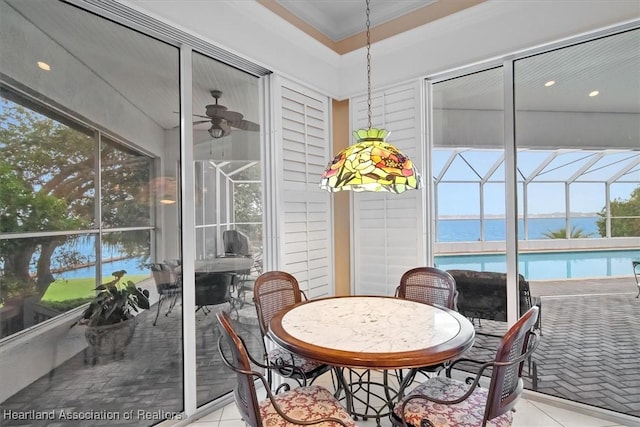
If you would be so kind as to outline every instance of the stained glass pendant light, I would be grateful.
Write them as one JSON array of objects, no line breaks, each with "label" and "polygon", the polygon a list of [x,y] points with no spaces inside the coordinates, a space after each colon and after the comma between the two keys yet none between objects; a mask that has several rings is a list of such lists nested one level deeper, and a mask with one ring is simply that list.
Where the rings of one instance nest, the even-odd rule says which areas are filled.
[{"label": "stained glass pendant light", "polygon": [[399,151],[395,146],[384,141],[389,134],[388,130],[372,128],[371,87],[370,22],[370,13],[369,0],[366,0],[367,71],[368,85],[368,129],[361,129],[353,132],[356,143],[340,151],[327,166],[321,178],[320,188],[333,192],[344,190],[358,191],[385,191],[399,194],[409,189],[421,189],[421,177],[410,159]]}]

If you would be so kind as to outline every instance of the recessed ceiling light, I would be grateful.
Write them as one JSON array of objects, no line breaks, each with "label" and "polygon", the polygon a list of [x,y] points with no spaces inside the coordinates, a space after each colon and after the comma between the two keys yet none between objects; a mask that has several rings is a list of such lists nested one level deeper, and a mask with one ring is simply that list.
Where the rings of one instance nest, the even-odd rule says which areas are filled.
[{"label": "recessed ceiling light", "polygon": [[594,97],[598,95],[599,93],[599,91],[595,90],[589,93],[589,97]]},{"label": "recessed ceiling light", "polygon": [[545,87],[549,87],[554,85],[555,83],[555,81],[551,80],[549,82],[548,80],[545,84]]},{"label": "recessed ceiling light", "polygon": [[50,65],[42,61],[38,61],[37,64],[39,68],[46,71],[50,71],[51,69]]}]

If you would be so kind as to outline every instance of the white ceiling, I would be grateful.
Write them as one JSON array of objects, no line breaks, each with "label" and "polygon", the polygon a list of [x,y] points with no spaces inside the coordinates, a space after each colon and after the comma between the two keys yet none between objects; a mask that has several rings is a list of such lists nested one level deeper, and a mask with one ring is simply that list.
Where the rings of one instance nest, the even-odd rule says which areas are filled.
[{"label": "white ceiling", "polygon": [[[131,104],[164,129],[171,129],[178,125],[179,100],[177,49],[129,30],[115,30],[112,22],[90,16],[71,6],[57,1],[25,0],[2,0],[115,90]],[[519,90],[518,109],[553,111],[627,113],[640,113],[640,30],[616,37],[614,44],[611,38],[517,61],[515,77]],[[242,112],[247,120],[258,122],[257,79],[231,67],[200,55],[194,55],[193,114],[204,114],[205,105],[214,103],[209,91],[215,88],[224,92],[221,102],[232,110]],[[344,34],[364,28],[362,0],[277,0],[294,13],[312,15],[305,18],[327,34]],[[492,73],[480,73],[471,78],[450,81],[446,99],[440,100],[442,108],[461,109],[501,109],[503,100],[500,76]],[[372,0],[372,22],[380,22],[428,4],[428,0],[418,1]],[[600,90],[600,96],[590,98],[586,95],[593,90]],[[556,85],[545,89],[544,82],[555,79]],[[21,55],[32,55],[28,48]],[[337,19],[354,15],[354,19]]]},{"label": "white ceiling", "polygon": [[[276,0],[279,4],[304,21],[331,39],[336,42],[363,31],[366,29],[366,4],[364,0]],[[374,27],[438,1],[439,0],[370,0],[370,19],[371,27]]]}]

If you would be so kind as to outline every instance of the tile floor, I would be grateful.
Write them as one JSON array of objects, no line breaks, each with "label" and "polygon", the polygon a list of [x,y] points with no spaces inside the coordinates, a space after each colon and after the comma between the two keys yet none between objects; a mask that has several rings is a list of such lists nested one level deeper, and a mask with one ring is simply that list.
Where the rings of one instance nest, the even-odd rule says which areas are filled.
[{"label": "tile floor", "polygon": [[[547,404],[521,399],[516,408],[513,427],[619,427],[623,425],[559,408]],[[188,425],[191,427],[246,427],[242,420],[234,404],[232,403]],[[360,421],[356,424],[360,427],[375,427],[375,421],[371,420],[366,422]],[[382,420],[383,427],[391,425],[388,420]]]},{"label": "tile floor", "polygon": [[[517,405],[512,427],[640,427],[640,423],[619,424],[611,421],[586,415],[577,411],[568,410],[558,406],[522,398]],[[191,427],[246,427],[234,403],[231,403],[187,425]],[[361,420],[357,422],[358,427],[376,427],[375,420],[371,419],[365,422]],[[318,379],[317,383],[331,389],[327,379],[323,376]],[[390,422],[385,416],[381,422],[382,427],[392,427]],[[263,389],[258,398],[262,400],[265,396]]]}]

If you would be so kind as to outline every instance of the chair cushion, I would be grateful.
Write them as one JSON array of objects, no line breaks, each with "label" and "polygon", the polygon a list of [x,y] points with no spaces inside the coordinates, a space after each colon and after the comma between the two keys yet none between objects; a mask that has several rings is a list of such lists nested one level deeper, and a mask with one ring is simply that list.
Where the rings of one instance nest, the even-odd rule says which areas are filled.
[{"label": "chair cushion", "polygon": [[280,347],[277,347],[268,353],[268,359],[270,363],[275,365],[283,363],[299,367],[303,372],[308,373],[324,366],[323,363],[301,357]]},{"label": "chair cushion", "polygon": [[[414,426],[420,426],[422,419],[426,418],[436,427],[456,426],[461,427],[474,427],[481,426],[484,414],[487,397],[487,390],[483,388],[478,388],[464,401],[454,405],[444,405],[421,399],[411,401],[405,408],[405,416],[408,423]],[[444,377],[433,377],[412,390],[409,394],[421,394],[442,400],[452,400],[463,395],[470,386],[460,381]],[[504,427],[511,426],[513,417],[511,411],[487,422],[487,426],[496,427]],[[399,402],[394,409],[394,416],[400,417],[401,404]]]},{"label": "chair cushion", "polygon": [[[344,421],[347,426],[356,427],[355,423],[347,412],[327,389],[319,386],[311,386],[307,387],[299,387],[295,389],[275,396],[276,405],[288,416],[294,419],[302,421],[310,421],[322,418],[332,417]],[[293,426],[277,413],[270,400],[267,399],[259,403],[263,426],[272,427],[288,427]],[[342,427],[342,425],[336,422],[324,422],[313,425],[324,427]]]}]

